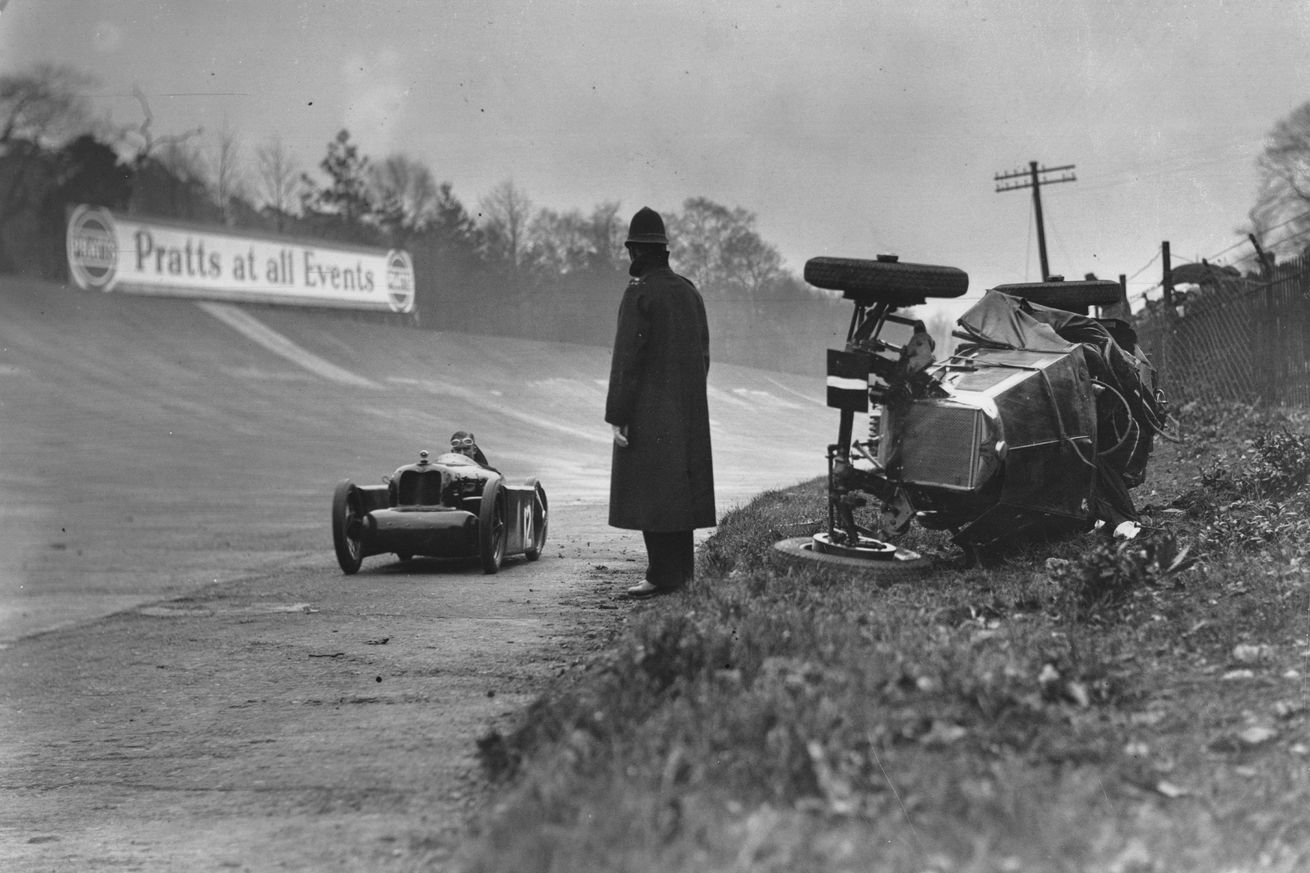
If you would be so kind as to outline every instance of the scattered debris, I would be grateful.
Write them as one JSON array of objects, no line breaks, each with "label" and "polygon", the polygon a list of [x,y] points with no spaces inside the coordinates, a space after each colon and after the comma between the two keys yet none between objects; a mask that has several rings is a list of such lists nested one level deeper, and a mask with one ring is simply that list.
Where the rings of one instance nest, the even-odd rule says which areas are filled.
[{"label": "scattered debris", "polygon": [[1232,660],[1242,664],[1259,664],[1267,662],[1272,658],[1273,651],[1271,646],[1267,645],[1239,644],[1232,651]]},{"label": "scattered debris", "polygon": [[1251,669],[1237,669],[1225,672],[1221,678],[1225,681],[1236,681],[1253,679],[1255,674]]},{"label": "scattered debris", "polygon": [[1286,720],[1291,719],[1306,712],[1310,706],[1307,702],[1300,700],[1282,700],[1275,702],[1273,708],[1275,713],[1279,719]]},{"label": "scattered debris", "polygon": [[1189,795],[1188,790],[1178,786],[1166,780],[1161,780],[1155,786],[1155,790],[1164,797],[1171,799],[1175,799]]},{"label": "scattered debris", "polygon": [[1278,731],[1273,728],[1261,726],[1252,726],[1238,734],[1238,739],[1244,744],[1251,747],[1262,745],[1276,739],[1278,735]]},{"label": "scattered debris", "polygon": [[966,728],[955,723],[934,719],[929,731],[924,734],[919,738],[919,742],[926,747],[937,748],[953,745],[966,737],[968,733]]}]

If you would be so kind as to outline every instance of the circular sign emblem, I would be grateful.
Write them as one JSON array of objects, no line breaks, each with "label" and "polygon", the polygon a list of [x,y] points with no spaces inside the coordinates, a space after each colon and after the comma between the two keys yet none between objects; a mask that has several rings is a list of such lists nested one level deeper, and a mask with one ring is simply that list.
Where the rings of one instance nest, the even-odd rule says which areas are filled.
[{"label": "circular sign emblem", "polygon": [[407,252],[400,250],[388,251],[386,277],[389,305],[393,311],[401,313],[411,312],[414,308],[415,298],[415,283],[412,262]]},{"label": "circular sign emblem", "polygon": [[68,262],[71,276],[79,287],[85,290],[111,290],[116,274],[118,249],[113,219],[110,213],[103,208],[81,205],[70,216],[66,240]]}]

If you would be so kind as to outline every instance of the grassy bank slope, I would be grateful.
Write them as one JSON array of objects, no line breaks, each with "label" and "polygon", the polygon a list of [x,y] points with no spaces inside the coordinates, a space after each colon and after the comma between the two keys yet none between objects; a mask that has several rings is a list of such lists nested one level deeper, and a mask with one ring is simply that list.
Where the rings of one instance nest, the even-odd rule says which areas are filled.
[{"label": "grassy bank slope", "polygon": [[857,581],[773,570],[766,557],[780,529],[823,514],[820,483],[769,493],[726,519],[702,551],[700,576],[692,591],[638,607],[616,631],[606,656],[544,695],[513,735],[484,738],[483,761],[505,780],[505,791],[466,867],[474,871],[1137,871],[1297,871],[1310,869],[1310,694],[1310,596],[1305,565],[1310,552],[1310,418],[1305,413],[1190,408],[1183,415],[1186,443],[1160,447],[1148,485],[1136,493],[1152,530],[1140,541],[1117,546],[1092,536],[1016,549],[988,567],[961,569],[945,541],[920,533],[917,546],[942,560],[927,580],[880,589]]}]

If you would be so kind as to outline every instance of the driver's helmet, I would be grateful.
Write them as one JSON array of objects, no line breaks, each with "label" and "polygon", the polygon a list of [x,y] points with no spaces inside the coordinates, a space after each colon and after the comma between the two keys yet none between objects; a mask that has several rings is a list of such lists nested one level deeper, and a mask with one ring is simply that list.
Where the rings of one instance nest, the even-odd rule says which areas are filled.
[{"label": "driver's helmet", "polygon": [[471,457],[475,456],[477,452],[477,446],[473,432],[461,431],[454,432],[450,439],[451,451],[457,453]]}]

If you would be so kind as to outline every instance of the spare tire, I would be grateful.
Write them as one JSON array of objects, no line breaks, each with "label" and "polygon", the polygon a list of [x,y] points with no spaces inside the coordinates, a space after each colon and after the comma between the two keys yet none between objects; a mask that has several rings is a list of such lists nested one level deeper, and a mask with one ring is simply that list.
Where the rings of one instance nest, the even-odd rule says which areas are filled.
[{"label": "spare tire", "polygon": [[879,255],[875,260],[831,257],[817,257],[807,260],[804,269],[804,281],[819,288],[842,291],[845,298],[866,304],[885,303],[895,307],[905,307],[924,304],[927,298],[954,298],[963,295],[968,287],[968,274],[955,267],[902,263],[893,255]]},{"label": "spare tire", "polygon": [[1052,281],[1033,283],[1018,283],[999,285],[992,290],[1023,299],[1035,304],[1086,314],[1088,306],[1109,306],[1120,301],[1123,293],[1120,284],[1111,280],[1080,280],[1076,281]]}]

